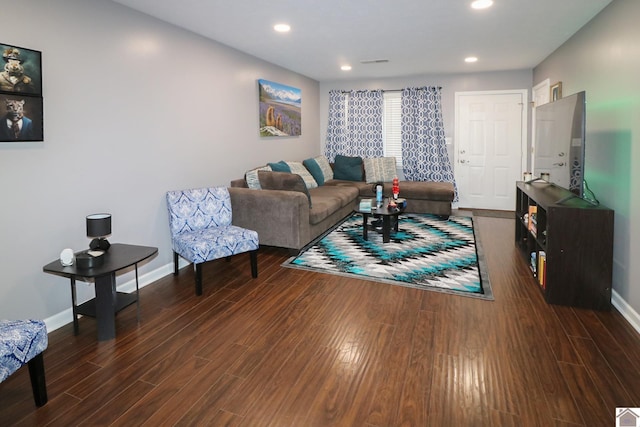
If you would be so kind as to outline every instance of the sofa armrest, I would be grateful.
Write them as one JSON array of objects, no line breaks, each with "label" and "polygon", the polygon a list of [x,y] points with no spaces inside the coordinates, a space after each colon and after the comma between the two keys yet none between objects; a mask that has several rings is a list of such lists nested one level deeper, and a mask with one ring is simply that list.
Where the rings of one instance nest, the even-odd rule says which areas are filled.
[{"label": "sofa armrest", "polygon": [[248,188],[248,186],[246,180],[243,178],[238,178],[240,179],[235,179],[230,182],[230,187]]},{"label": "sofa armrest", "polygon": [[307,196],[300,192],[281,190],[258,190],[236,187],[229,187],[232,207],[232,223],[241,227],[257,231],[261,245],[265,245],[299,249],[310,240],[309,205]]}]

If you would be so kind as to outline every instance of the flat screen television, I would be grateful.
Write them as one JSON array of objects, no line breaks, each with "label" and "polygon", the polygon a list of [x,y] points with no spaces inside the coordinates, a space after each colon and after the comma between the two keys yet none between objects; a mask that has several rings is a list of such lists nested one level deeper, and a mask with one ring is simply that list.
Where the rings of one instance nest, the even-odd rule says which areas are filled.
[{"label": "flat screen television", "polygon": [[550,182],[569,190],[578,196],[583,197],[584,162],[585,148],[585,121],[586,115],[585,92],[583,91],[537,107],[535,114],[535,132],[533,166],[534,177],[541,177],[543,173],[548,173]]}]

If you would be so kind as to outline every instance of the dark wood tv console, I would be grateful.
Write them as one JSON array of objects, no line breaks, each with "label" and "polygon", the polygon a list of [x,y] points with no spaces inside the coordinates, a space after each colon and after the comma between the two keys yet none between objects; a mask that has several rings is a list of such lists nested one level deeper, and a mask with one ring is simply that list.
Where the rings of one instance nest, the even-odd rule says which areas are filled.
[{"label": "dark wood tv console", "polygon": [[600,310],[609,310],[611,306],[614,212],[602,206],[595,206],[580,198],[564,188],[540,180],[533,182],[516,182],[516,209],[515,236],[516,244],[528,263],[548,303]]}]

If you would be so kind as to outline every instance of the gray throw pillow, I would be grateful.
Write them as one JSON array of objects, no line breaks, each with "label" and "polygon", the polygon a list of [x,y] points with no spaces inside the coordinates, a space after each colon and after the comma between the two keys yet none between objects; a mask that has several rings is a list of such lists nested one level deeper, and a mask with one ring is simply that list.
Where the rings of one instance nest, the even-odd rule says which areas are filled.
[{"label": "gray throw pillow", "polygon": [[303,179],[308,189],[318,187],[318,184],[312,175],[305,167],[301,162],[291,161],[284,162],[290,167],[291,173],[300,175]]},{"label": "gray throw pillow", "polygon": [[377,158],[364,158],[364,164],[365,174],[367,183],[386,182],[391,182],[395,176],[397,178],[396,161],[395,157],[379,157]]},{"label": "gray throw pillow", "polygon": [[245,175],[245,180],[249,189],[261,189],[258,177],[258,171],[262,170],[263,171],[270,171],[272,170],[270,166],[264,166],[247,171]]}]

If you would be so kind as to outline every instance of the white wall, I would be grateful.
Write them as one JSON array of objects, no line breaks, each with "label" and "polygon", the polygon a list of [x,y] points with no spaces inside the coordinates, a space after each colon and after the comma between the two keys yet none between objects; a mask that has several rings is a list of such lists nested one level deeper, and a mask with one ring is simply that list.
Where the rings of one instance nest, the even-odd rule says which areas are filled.
[{"label": "white wall", "polygon": [[622,310],[631,311],[631,322],[640,331],[640,265],[637,261],[640,257],[640,170],[640,55],[638,47],[640,39],[640,28],[636,19],[640,16],[640,3],[636,0],[615,0],[555,52],[534,69],[534,84],[550,77],[551,82],[562,81],[564,95],[585,90],[587,101],[585,163],[585,177],[591,189],[601,203],[615,211],[614,267],[613,288],[618,298],[618,305]]},{"label": "white wall", "polygon": [[[172,262],[164,194],[167,190],[200,186],[227,185],[231,179],[242,176],[246,169],[274,160],[302,159],[319,153],[319,83],[106,0],[59,0],[52,2],[25,0],[11,4],[12,20],[3,12],[2,43],[42,51],[45,142],[0,143],[0,192],[2,199],[0,214],[0,318],[45,318],[71,308],[69,280],[41,272],[44,265],[57,258],[62,248],[86,249],[90,240],[85,235],[85,215],[96,212],[110,212],[113,216],[113,231],[110,241],[159,247],[159,256],[140,268],[141,275]],[[302,88],[302,136],[295,138],[259,138],[257,81],[259,77]],[[81,301],[93,294],[93,286],[78,286]],[[131,272],[118,280],[130,280]]]}]

